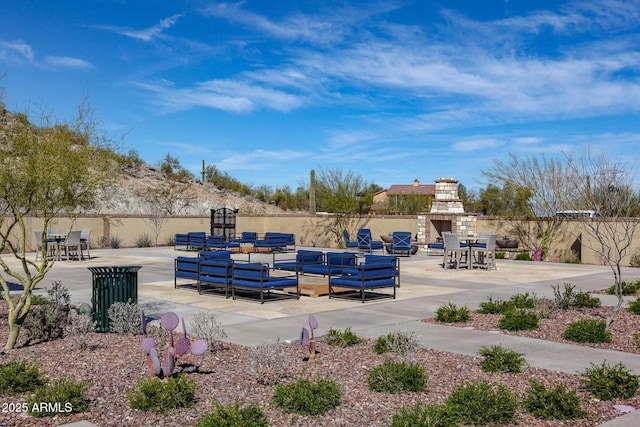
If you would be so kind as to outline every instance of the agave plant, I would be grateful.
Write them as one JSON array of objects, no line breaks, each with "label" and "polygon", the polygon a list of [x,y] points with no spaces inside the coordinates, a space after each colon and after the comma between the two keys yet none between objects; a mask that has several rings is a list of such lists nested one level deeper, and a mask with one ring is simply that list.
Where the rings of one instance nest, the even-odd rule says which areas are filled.
[{"label": "agave plant", "polygon": [[144,337],[142,342],[142,346],[146,353],[151,377],[155,377],[163,378],[171,375],[175,369],[177,358],[185,354],[190,351],[194,355],[202,355],[208,350],[208,343],[203,340],[197,340],[192,343],[188,337],[184,320],[182,318],[183,335],[174,342],[174,330],[178,327],[180,320],[178,316],[172,312],[165,313],[161,318],[161,326],[168,331],[170,336],[169,346],[166,351],[162,364],[157,350],[153,338],[147,336],[146,321],[146,317],[143,311],[141,311],[141,320]]},{"label": "agave plant", "polygon": [[314,316],[311,314],[308,318],[311,333],[306,327],[302,327],[300,340],[302,346],[308,348],[308,360],[312,363],[315,359],[315,345],[314,330],[318,328],[318,323]]}]

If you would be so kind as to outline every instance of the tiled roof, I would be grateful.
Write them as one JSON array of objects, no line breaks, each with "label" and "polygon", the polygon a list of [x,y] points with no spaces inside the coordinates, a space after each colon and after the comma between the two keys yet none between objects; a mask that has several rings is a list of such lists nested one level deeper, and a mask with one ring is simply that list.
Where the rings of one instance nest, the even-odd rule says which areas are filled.
[{"label": "tiled roof", "polygon": [[420,184],[421,185],[406,184],[408,185],[391,185],[387,191],[387,195],[401,195],[412,194],[431,195],[435,195],[435,184],[424,185]]}]

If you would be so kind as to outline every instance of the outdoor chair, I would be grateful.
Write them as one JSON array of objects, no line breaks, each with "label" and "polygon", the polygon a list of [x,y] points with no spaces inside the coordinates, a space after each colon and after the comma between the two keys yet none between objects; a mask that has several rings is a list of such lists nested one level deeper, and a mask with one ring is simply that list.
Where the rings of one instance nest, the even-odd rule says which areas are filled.
[{"label": "outdoor chair", "polygon": [[81,251],[82,251],[86,250],[88,259],[91,259],[90,252],[90,239],[91,229],[87,228],[82,228],[81,231],[80,237]]},{"label": "outdoor chair", "polygon": [[472,263],[472,267],[481,267],[489,270],[496,269],[495,257],[496,239],[496,233],[489,233],[485,235],[481,234],[478,243],[473,244],[470,248],[472,257],[471,259]]},{"label": "outdoor chair", "polygon": [[81,242],[81,230],[72,230],[69,234],[62,243],[61,242],[67,260],[71,260],[71,258],[75,258],[79,260],[84,259],[82,251]]},{"label": "outdoor chair", "polygon": [[379,251],[384,252],[384,243],[381,241],[373,241],[370,229],[363,228],[358,230],[357,234],[358,252],[363,253],[372,253],[376,250],[381,250]]},{"label": "outdoor chair", "polygon": [[358,244],[357,240],[355,241],[351,241],[349,233],[347,229],[343,230],[343,236],[344,238],[346,251],[351,251],[352,249],[357,252],[358,248]]},{"label": "outdoor chair", "polygon": [[392,232],[392,242],[390,245],[390,253],[394,255],[401,255],[410,256],[412,249],[412,236],[411,232]]},{"label": "outdoor chair", "polygon": [[457,271],[462,263],[465,267],[469,265],[469,255],[468,257],[469,250],[468,245],[460,242],[460,238],[458,234],[447,232],[443,232],[442,234],[444,241],[443,268],[447,268],[448,265],[454,264]]},{"label": "outdoor chair", "polygon": [[[35,260],[37,261],[42,258],[43,240],[42,242],[43,234],[42,230],[34,230],[34,232],[36,243],[36,255]],[[47,238],[45,244],[46,245],[45,252],[48,257],[53,250],[54,250],[56,242],[55,239]]]}]

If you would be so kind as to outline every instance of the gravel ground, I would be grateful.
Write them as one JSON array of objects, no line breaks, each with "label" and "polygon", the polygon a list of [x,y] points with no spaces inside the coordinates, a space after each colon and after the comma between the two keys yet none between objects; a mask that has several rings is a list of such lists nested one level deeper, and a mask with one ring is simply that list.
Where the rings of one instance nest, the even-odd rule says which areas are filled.
[{"label": "gravel ground", "polygon": [[[385,356],[373,352],[374,342],[370,341],[345,349],[329,346],[320,338],[316,362],[304,362],[305,350],[298,344],[283,344],[283,356],[289,379],[327,377],[336,381],[342,393],[342,402],[338,407],[322,416],[316,417],[287,414],[270,403],[274,387],[258,384],[254,362],[256,354],[254,349],[230,344],[200,357],[189,355],[181,357],[178,367],[197,382],[197,403],[192,408],[176,410],[164,416],[130,409],[125,390],[136,387],[137,381],[147,376],[146,356],[141,347],[141,336],[97,334],[87,336],[91,349],[79,350],[71,338],[27,345],[22,340],[14,351],[0,354],[0,363],[7,363],[14,359],[39,362],[41,370],[51,378],[73,375],[77,380],[88,379],[92,383],[88,396],[91,402],[88,412],[56,418],[34,418],[22,413],[0,413],[0,426],[46,426],[88,420],[100,426],[182,426],[195,425],[203,413],[210,412],[215,399],[225,405],[259,403],[273,426],[386,426],[393,414],[402,407],[420,402],[429,405],[443,403],[455,387],[470,381],[483,380],[502,383],[521,397],[527,389],[531,378],[549,385],[560,383],[577,390],[583,398],[582,408],[590,414],[584,419],[566,422],[539,420],[525,413],[518,414],[518,426],[593,426],[620,415],[612,406],[621,403],[640,408],[639,396],[622,402],[600,402],[580,388],[581,376],[527,367],[519,374],[485,374],[478,365],[482,358],[457,355],[422,348],[411,359],[426,368],[428,382],[428,391],[393,394],[373,392],[367,388],[367,371],[385,361]],[[596,310],[557,313],[541,322],[539,331],[522,333],[540,339],[561,340],[562,323],[580,316],[606,316],[607,308]],[[601,347],[639,352],[634,340],[629,339],[637,330],[638,321],[626,312],[621,314],[613,326],[614,342]],[[472,321],[462,326],[486,330],[496,329],[497,316],[474,315]],[[0,338],[4,341],[7,335],[5,302],[0,304]],[[25,396],[1,396],[1,404],[26,402]]]}]

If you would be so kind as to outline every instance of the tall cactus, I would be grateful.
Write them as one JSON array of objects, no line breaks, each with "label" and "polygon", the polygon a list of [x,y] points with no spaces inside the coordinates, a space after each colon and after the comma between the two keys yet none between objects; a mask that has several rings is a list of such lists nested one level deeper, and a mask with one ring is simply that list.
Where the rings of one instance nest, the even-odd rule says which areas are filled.
[{"label": "tall cactus", "polygon": [[183,336],[174,341],[173,331],[176,329],[180,322],[179,316],[172,312],[168,312],[163,315],[160,322],[163,328],[169,332],[170,341],[161,365],[158,352],[155,346],[155,342],[152,338],[147,336],[146,317],[141,310],[141,318],[144,337],[142,341],[142,346],[147,354],[147,360],[150,371],[150,376],[162,378],[172,375],[174,371],[178,357],[184,355],[190,350],[193,355],[202,355],[208,350],[208,343],[203,340],[197,340],[192,343],[187,336],[186,326],[182,318],[183,332]]}]

